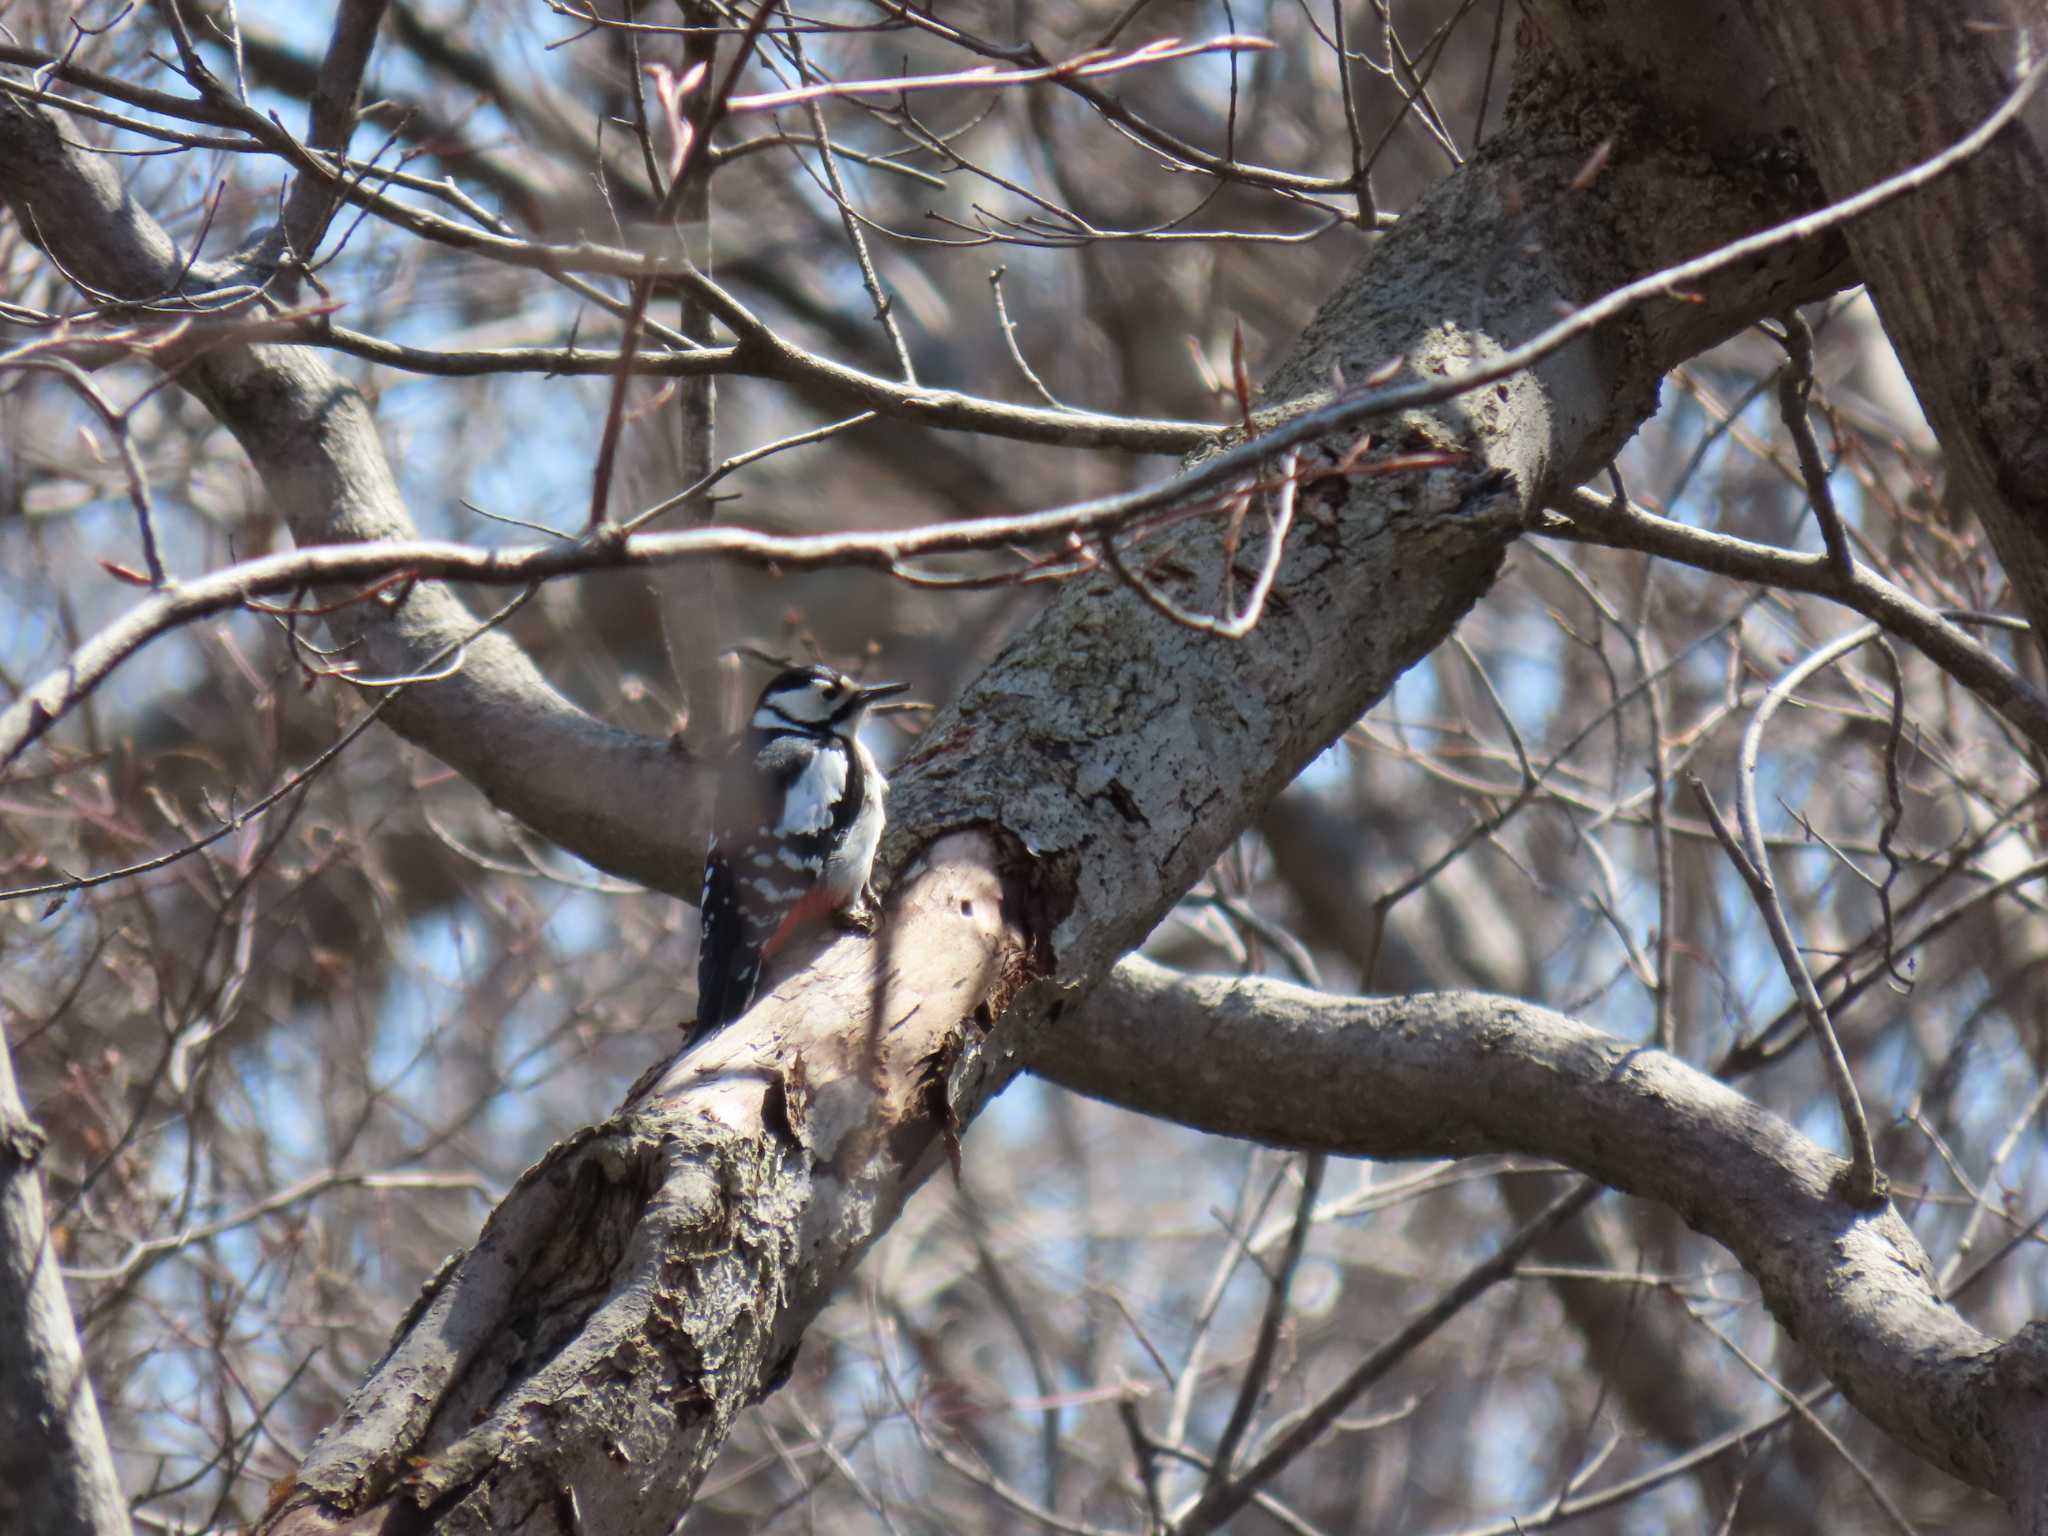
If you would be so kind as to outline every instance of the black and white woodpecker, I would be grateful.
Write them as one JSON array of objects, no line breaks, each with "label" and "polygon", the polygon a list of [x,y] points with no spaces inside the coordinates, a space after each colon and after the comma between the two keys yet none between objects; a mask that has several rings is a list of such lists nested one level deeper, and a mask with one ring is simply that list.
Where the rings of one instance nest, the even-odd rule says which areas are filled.
[{"label": "black and white woodpecker", "polygon": [[756,996],[763,965],[803,930],[829,917],[868,930],[875,920],[869,881],[884,820],[885,779],[857,734],[864,714],[878,699],[904,691],[906,683],[863,685],[827,666],[784,670],[761,691],[746,736],[723,770],[702,887],[698,1014],[691,1045],[746,1011]]}]

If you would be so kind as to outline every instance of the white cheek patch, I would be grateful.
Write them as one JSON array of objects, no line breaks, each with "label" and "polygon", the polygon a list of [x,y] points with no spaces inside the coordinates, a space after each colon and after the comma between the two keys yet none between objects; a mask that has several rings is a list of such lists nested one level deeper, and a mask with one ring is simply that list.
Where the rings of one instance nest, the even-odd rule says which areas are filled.
[{"label": "white cheek patch", "polygon": [[836,750],[824,750],[817,753],[786,791],[780,823],[775,830],[779,836],[822,833],[831,825],[835,808],[844,792],[847,778],[846,754]]},{"label": "white cheek patch", "polygon": [[783,690],[762,696],[752,717],[755,728],[772,731],[794,728],[808,730],[823,726],[831,719],[838,701],[844,697],[844,689],[830,694],[817,685]]}]

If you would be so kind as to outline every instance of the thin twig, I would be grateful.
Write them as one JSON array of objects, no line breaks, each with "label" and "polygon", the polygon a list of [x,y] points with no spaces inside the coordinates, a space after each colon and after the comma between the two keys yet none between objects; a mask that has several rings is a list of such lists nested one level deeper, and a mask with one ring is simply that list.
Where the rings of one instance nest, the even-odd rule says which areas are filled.
[{"label": "thin twig", "polygon": [[1161,1531],[1165,1523],[1160,1488],[1157,1447],[1144,1429],[1139,1410],[1140,1393],[1128,1392],[1118,1400],[1117,1411],[1131,1445],[1139,1481],[1144,1493],[1147,1535]]},{"label": "thin twig", "polygon": [[[903,383],[915,387],[918,382],[912,353],[895,316],[893,301],[885,288],[839,170],[818,94],[800,95],[819,149],[819,171],[851,245],[877,320],[894,349]],[[809,80],[814,76],[798,36],[790,34],[785,45],[802,79]]]},{"label": "thin twig", "polygon": [[[1243,639],[1256,627],[1278,574],[1292,524],[1297,498],[1297,454],[1291,451],[1281,457],[1273,508],[1267,514],[1266,548],[1262,563],[1241,611],[1228,617],[1194,612],[1172,599],[1126,562],[1113,533],[1101,540],[1106,563],[1153,609],[1183,627],[1228,639]],[[1229,579],[1230,551],[1224,554],[1226,593]],[[1243,498],[1256,494],[1257,486],[1240,493]]]},{"label": "thin twig", "polygon": [[[109,429],[122,462],[131,503],[134,508],[149,587],[162,589],[167,577],[155,528],[154,506],[145,466],[132,440],[128,419],[134,407],[117,411],[85,371],[63,358],[45,355],[24,357],[19,352],[0,358],[0,365],[56,372],[97,413]],[[117,577],[123,573],[116,567],[107,566]]]},{"label": "thin twig", "polygon": [[1015,326],[1007,310],[1002,284],[1007,268],[997,267],[990,272],[990,283],[999,325],[1011,358],[1035,393],[1050,407],[1056,410],[1068,409],[1052,393],[1032,367],[1023,352],[1017,336]]},{"label": "thin twig", "polygon": [[1269,1378],[1286,1315],[1293,1282],[1301,1264],[1315,1216],[1315,1205],[1328,1164],[1327,1155],[1317,1153],[1304,1156],[1301,1169],[1301,1187],[1287,1244],[1276,1266],[1270,1271],[1268,1299],[1232,1412],[1214,1447],[1205,1492],[1223,1486],[1257,1408],[1271,1386]]},{"label": "thin twig", "polygon": [[1918,1536],[1918,1529],[1877,1481],[1874,1475],[1804,1399],[1740,1347],[1736,1341],[1696,1309],[1687,1308],[1691,1320],[1709,1333],[1744,1366],[1770,1389],[1839,1456],[1870,1494],[1888,1520],[1904,1536]]},{"label": "thin twig", "polygon": [[1176,1536],[1205,1536],[1235,1516],[1260,1488],[1318,1442],[1355,1400],[1492,1286],[1511,1277],[1518,1262],[1536,1244],[1591,1205],[1605,1190],[1598,1184],[1583,1180],[1512,1235],[1494,1254],[1470,1268],[1421,1313],[1407,1323],[1326,1394],[1244,1473],[1203,1493],[1172,1525]]},{"label": "thin twig", "polygon": [[1223,1249],[1195,1317],[1184,1361],[1174,1380],[1165,1439],[1176,1444],[1186,1437],[1214,1323],[1233,1275],[1251,1250],[1249,1241],[1279,1185],[1278,1179],[1267,1181],[1264,1194],[1254,1203],[1254,1176],[1261,1156],[1255,1147],[1247,1155],[1245,1176],[1239,1189],[1236,1209],[1229,1218],[1226,1226],[1231,1240]]},{"label": "thin twig", "polygon": [[769,442],[730,456],[701,478],[631,517],[620,525],[623,531],[631,533],[658,517],[701,496],[737,470],[782,452],[824,441],[875,419],[877,412],[864,411],[851,416]]},{"label": "thin twig", "polygon": [[1676,909],[1676,878],[1671,835],[1666,806],[1669,770],[1665,739],[1666,722],[1662,686],[1653,677],[1653,647],[1647,622],[1648,596],[1654,577],[1654,566],[1644,574],[1644,600],[1638,623],[1628,633],[1639,676],[1649,680],[1645,693],[1650,760],[1647,770],[1651,780],[1650,816],[1658,900],[1657,931],[1655,940],[1654,1035],[1660,1049],[1676,1053],[1676,1028],[1672,1002],[1672,966]]},{"label": "thin twig", "polygon": [[729,105],[734,112],[768,111],[827,98],[866,95],[900,96],[911,93],[965,89],[981,89],[1048,82],[1064,83],[1120,73],[1138,67],[1219,52],[1230,54],[1273,49],[1275,43],[1263,37],[1231,34],[1191,44],[1164,38],[1119,56],[1102,49],[1089,50],[1064,61],[1005,71],[987,65],[942,75],[889,77],[876,79],[818,83],[788,90],[733,97]]},{"label": "thin twig", "polygon": [[[654,277],[644,275],[633,282],[624,319],[619,359],[594,466],[588,529],[594,534],[607,524],[610,485],[624,421],[625,399],[641,334],[641,324],[653,291]],[[694,163],[704,154],[712,133],[727,115],[733,90],[774,8],[764,0],[756,9],[732,61],[702,112],[691,114],[692,131],[675,158],[671,184],[657,217],[664,225],[674,218],[692,181]],[[707,282],[693,285],[693,292],[708,299]],[[685,268],[694,270],[685,256]]]},{"label": "thin twig", "polygon": [[1357,203],[1357,220],[1361,227],[1372,228],[1376,221],[1377,210],[1372,181],[1372,168],[1361,124],[1352,72],[1353,58],[1346,41],[1345,0],[1331,0],[1331,42],[1340,88],[1341,103],[1346,123],[1352,170],[1352,187]]},{"label": "thin twig", "polygon": [[1788,363],[1778,376],[1777,391],[1780,415],[1794,443],[1800,470],[1829,558],[1838,580],[1847,585],[1853,578],[1855,561],[1811,422],[1809,401],[1814,382],[1814,354],[1812,330],[1796,311],[1787,311],[1780,319],[1785,333],[1777,338],[1788,354]]},{"label": "thin twig", "polygon": [[988,1239],[987,1222],[980,1203],[962,1184],[958,1204],[984,1285],[1015,1335],[1030,1370],[1041,1404],[1040,1460],[1044,1481],[1043,1498],[1046,1509],[1056,1509],[1064,1461],[1060,1430],[1061,1410],[1056,1400],[1057,1380],[1031,1315],[1013,1289]]},{"label": "thin twig", "polygon": [[[1392,909],[1426,886],[1468,850],[1488,839],[1544,791],[1559,767],[1568,761],[1590,735],[1641,692],[1688,661],[1696,651],[1718,640],[1730,625],[1722,624],[1701,633],[1657,672],[1645,676],[1615,697],[1604,709],[1550,755],[1512,795],[1469,828],[1426,865],[1373,899],[1373,936],[1363,974],[1368,987],[1374,977]],[[1506,793],[1504,785],[1498,792],[1489,788],[1488,793]]]},{"label": "thin twig", "polygon": [[1810,677],[1879,635],[1877,625],[1865,626],[1822,648],[1785,674],[1764,696],[1744,733],[1738,754],[1737,815],[1750,870],[1749,883],[1788,976],[1821,1046],[1823,1063],[1839,1102],[1853,1164],[1845,1192],[1854,1204],[1874,1205],[1883,1199],[1883,1177],[1878,1171],[1868,1125],[1855,1084],[1826,1008],[1799,947],[1773,878],[1757,805],[1756,776],[1764,729],[1783,703]]},{"label": "thin twig", "polygon": [[[2048,1105],[2048,1074],[2044,1076],[2022,1111],[2015,1116],[1993,1152],[1979,1187],[1986,1190],[1996,1183],[2005,1166],[2016,1150],[2023,1135]],[[1993,1208],[1983,1196],[1974,1195],[1972,1210],[1951,1254],[1939,1273],[1938,1288],[1945,1294],[1952,1295],[1950,1288],[1975,1242],[1984,1217]],[[1959,1179],[1968,1188],[1967,1181]]]},{"label": "thin twig", "polygon": [[478,626],[431,657],[421,676],[365,682],[351,677],[348,682],[385,689],[374,705],[318,755],[248,807],[222,819],[217,827],[168,852],[119,869],[0,892],[0,902],[66,894],[154,872],[205,849],[260,819],[266,812],[309,783],[329,766],[393,704],[413,682],[447,677],[470,643],[511,616],[539,589],[536,584],[525,589]]},{"label": "thin twig", "polygon": [[1876,648],[1886,661],[1892,682],[1891,710],[1883,758],[1886,792],[1886,809],[1879,828],[1878,852],[1886,860],[1886,874],[1882,881],[1871,881],[1879,901],[1883,926],[1883,950],[1886,968],[1901,991],[1911,991],[1911,980],[1900,973],[1895,959],[1892,890],[1904,866],[1893,844],[1905,814],[1900,777],[1900,758],[1904,734],[1905,682],[1899,657],[1889,641],[1880,637]]},{"label": "thin twig", "polygon": [[1827,597],[1881,625],[1887,632],[1908,641],[2037,746],[2048,748],[2048,698],[1992,651],[1961,630],[1951,620],[1860,563],[1845,587],[1826,555],[1797,553],[1680,523],[1632,504],[1619,508],[1606,498],[1583,488],[1564,498],[1558,508],[1566,521],[1539,525],[1537,533],[1641,551],[1737,580]]}]

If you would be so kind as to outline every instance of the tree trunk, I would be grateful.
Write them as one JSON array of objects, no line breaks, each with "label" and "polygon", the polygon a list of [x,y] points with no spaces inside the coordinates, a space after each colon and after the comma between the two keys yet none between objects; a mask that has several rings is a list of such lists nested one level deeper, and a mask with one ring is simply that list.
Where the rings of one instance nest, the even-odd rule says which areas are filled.
[{"label": "tree trunk", "polygon": [[[1980,517],[2038,639],[2048,634],[2048,339],[2048,142],[2048,96],[2040,95],[1989,151],[1919,194],[1852,225],[1846,235],[1880,317],[1947,459],[1951,505]],[[1759,33],[1773,48],[1806,151],[1829,197],[1839,198],[1913,163],[1981,123],[2012,90],[2015,71],[2037,62],[2048,27],[2048,3],[2012,0],[1987,12],[1904,0],[1832,0],[1812,6],[1745,5]]]}]

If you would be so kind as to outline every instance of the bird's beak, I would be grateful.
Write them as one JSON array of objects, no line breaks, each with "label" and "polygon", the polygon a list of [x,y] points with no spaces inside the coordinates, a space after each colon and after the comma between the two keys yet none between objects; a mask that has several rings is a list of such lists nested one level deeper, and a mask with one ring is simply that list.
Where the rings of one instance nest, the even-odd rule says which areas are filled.
[{"label": "bird's beak", "polygon": [[905,692],[911,685],[907,682],[893,682],[863,686],[856,695],[860,705],[865,706],[881,698]]}]

